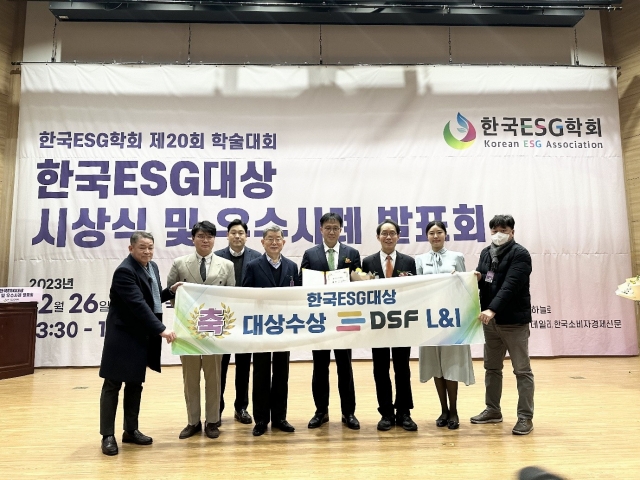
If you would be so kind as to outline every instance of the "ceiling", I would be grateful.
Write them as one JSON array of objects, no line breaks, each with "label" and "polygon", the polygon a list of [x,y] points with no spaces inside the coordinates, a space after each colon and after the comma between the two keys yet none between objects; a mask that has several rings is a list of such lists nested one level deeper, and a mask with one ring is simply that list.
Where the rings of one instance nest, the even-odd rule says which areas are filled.
[{"label": "ceiling", "polygon": [[337,1],[297,0],[245,0],[239,1],[223,0],[197,1],[175,0],[133,0],[118,2],[76,1],[50,1],[50,11],[61,21],[208,23],[283,24],[399,25],[497,26],[518,26],[573,27],[583,18],[585,9],[620,9],[622,0],[462,0],[416,1],[412,0],[382,1],[347,0]]}]

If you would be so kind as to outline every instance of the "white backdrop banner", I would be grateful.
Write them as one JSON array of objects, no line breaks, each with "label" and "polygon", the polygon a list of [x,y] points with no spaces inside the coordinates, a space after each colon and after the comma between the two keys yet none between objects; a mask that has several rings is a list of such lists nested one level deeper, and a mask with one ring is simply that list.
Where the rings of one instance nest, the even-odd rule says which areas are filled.
[{"label": "white backdrop banner", "polygon": [[[480,251],[489,243],[488,222],[495,213],[510,213],[516,218],[515,237],[533,255],[531,355],[633,355],[638,353],[633,303],[614,295],[615,287],[632,273],[623,178],[615,68],[414,66],[300,67],[65,65],[23,65],[18,156],[13,217],[11,285],[44,288],[38,316],[36,358],[37,366],[96,365],[100,361],[111,274],[127,253],[128,238],[134,229],[150,230],[156,237],[155,259],[165,276],[174,258],[192,252],[190,226],[205,218],[219,227],[216,249],[226,246],[226,223],[240,216],[250,227],[248,246],[261,250],[259,239],[265,224],[281,224],[287,241],[283,254],[299,263],[304,250],[321,241],[318,219],[326,210],[340,213],[346,222],[341,240],[357,248],[363,257],[379,250],[374,228],[384,217],[394,218],[402,227],[398,250],[413,256],[430,250],[424,230],[429,220],[440,219],[448,224],[448,248],[464,253],[468,270],[475,268]],[[180,360],[165,347],[163,362],[176,363]],[[173,309],[165,308],[165,323],[173,326]],[[368,350],[355,350],[355,358],[371,358]],[[310,352],[299,352],[292,358],[310,358]]]}]

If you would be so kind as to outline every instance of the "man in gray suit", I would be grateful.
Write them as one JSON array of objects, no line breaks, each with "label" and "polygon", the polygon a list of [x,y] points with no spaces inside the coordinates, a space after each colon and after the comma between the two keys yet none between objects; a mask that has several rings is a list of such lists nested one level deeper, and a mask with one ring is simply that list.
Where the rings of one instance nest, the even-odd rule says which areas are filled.
[{"label": "man in gray suit", "polygon": [[[205,385],[205,434],[210,438],[217,438],[220,433],[218,428],[220,424],[220,403],[221,367],[222,355],[214,354],[210,355],[181,355],[184,385],[184,391],[188,417],[188,425],[180,432],[179,439],[188,438],[202,431],[201,416],[200,387],[200,370],[204,371]],[[209,285],[226,286],[235,286],[234,266],[230,261],[219,257],[213,254],[216,231],[216,226],[206,220],[195,224],[192,229],[192,238],[196,252],[175,259],[168,276],[170,286],[179,281]]]}]

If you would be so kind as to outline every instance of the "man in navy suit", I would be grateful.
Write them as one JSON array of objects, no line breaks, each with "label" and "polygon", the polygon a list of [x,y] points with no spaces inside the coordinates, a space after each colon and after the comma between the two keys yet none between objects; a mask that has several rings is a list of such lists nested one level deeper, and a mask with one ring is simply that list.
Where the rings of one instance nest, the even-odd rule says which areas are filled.
[{"label": "man in navy suit", "polygon": [[[242,286],[244,267],[253,260],[258,258],[262,255],[257,251],[245,246],[248,230],[247,224],[238,218],[229,223],[227,228],[228,247],[215,251],[215,255],[229,260],[234,264],[235,278],[235,286]],[[251,353],[235,353],[235,385],[236,393],[234,405],[234,418],[242,424],[252,424],[252,418],[247,410],[251,357]],[[224,395],[227,373],[231,355],[225,353],[222,359],[221,382],[220,415],[224,409]]]},{"label": "man in navy suit", "polygon": [[[388,431],[395,424],[409,431],[417,431],[417,426],[410,416],[410,411],[413,407],[412,394],[410,380],[410,357],[411,347],[396,347],[392,348],[372,348],[374,377],[379,408],[378,409],[382,417],[377,426],[377,430]],[[377,238],[381,245],[381,251],[367,257],[363,260],[363,271],[374,273],[381,278],[387,278],[408,275],[416,275],[416,266],[413,258],[396,251],[396,245],[399,239],[400,229],[399,225],[392,220],[386,219],[376,228]],[[396,392],[396,402],[392,404],[392,387],[390,377],[390,356],[393,360]]]},{"label": "man in navy suit", "polygon": [[[296,429],[286,420],[290,353],[286,352],[266,352],[254,353],[253,384],[252,396],[255,422],[252,435],[257,436],[263,435],[266,431],[268,423],[272,421],[272,427],[291,433]],[[266,288],[295,286],[300,284],[297,265],[280,254],[285,243],[282,230],[279,226],[274,225],[265,229],[263,233],[262,244],[265,250],[265,254],[247,264],[244,270],[243,287]]]},{"label": "man in navy suit", "polygon": [[[338,242],[344,221],[339,214],[330,212],[323,215],[320,220],[321,232],[323,239],[323,243],[305,251],[301,265],[301,269],[324,271],[348,268],[352,272],[356,269],[361,267],[360,255],[357,250],[345,244]],[[316,411],[309,423],[307,428],[317,428],[329,421],[328,411],[330,390],[329,381],[330,350],[313,350],[313,365],[312,388]],[[342,422],[350,429],[359,429],[360,425],[354,414],[355,410],[355,390],[351,360],[353,355],[351,349],[334,349],[338,378],[338,388],[341,400]]]},{"label": "man in navy suit", "polygon": [[136,231],[130,238],[129,255],[114,272],[110,291],[110,302],[99,374],[104,379],[100,400],[100,432],[102,436],[101,448],[103,453],[110,456],[118,454],[118,447],[114,436],[116,413],[120,388],[125,383],[123,404],[124,414],[124,428],[122,442],[140,445],[152,445],[152,438],[141,433],[138,429],[138,420],[142,389],[147,367],[160,373],[161,343],[163,337],[170,344],[177,336],[162,323],[162,303],[173,297],[180,282],[166,289],[162,289],[157,265],[153,262],[154,240],[152,235],[146,232]]}]

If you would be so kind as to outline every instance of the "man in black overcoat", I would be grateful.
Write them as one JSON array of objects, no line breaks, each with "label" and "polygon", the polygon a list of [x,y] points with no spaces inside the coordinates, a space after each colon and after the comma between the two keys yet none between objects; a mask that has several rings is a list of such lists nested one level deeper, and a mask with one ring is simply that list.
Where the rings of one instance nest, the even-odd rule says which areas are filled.
[{"label": "man in black overcoat", "polygon": [[146,232],[135,232],[131,235],[129,250],[130,254],[119,266],[114,273],[110,293],[110,303],[107,317],[103,350],[99,374],[104,380],[100,401],[100,432],[103,437],[101,447],[104,455],[117,455],[118,447],[114,436],[116,412],[120,388],[125,383],[123,403],[124,423],[123,442],[141,445],[152,444],[152,438],[142,434],[138,429],[138,418],[142,389],[147,367],[160,373],[161,336],[171,343],[176,337],[174,332],[162,324],[162,303],[172,297],[180,282],[162,291],[158,267],[152,260],[154,244],[153,236]]}]

